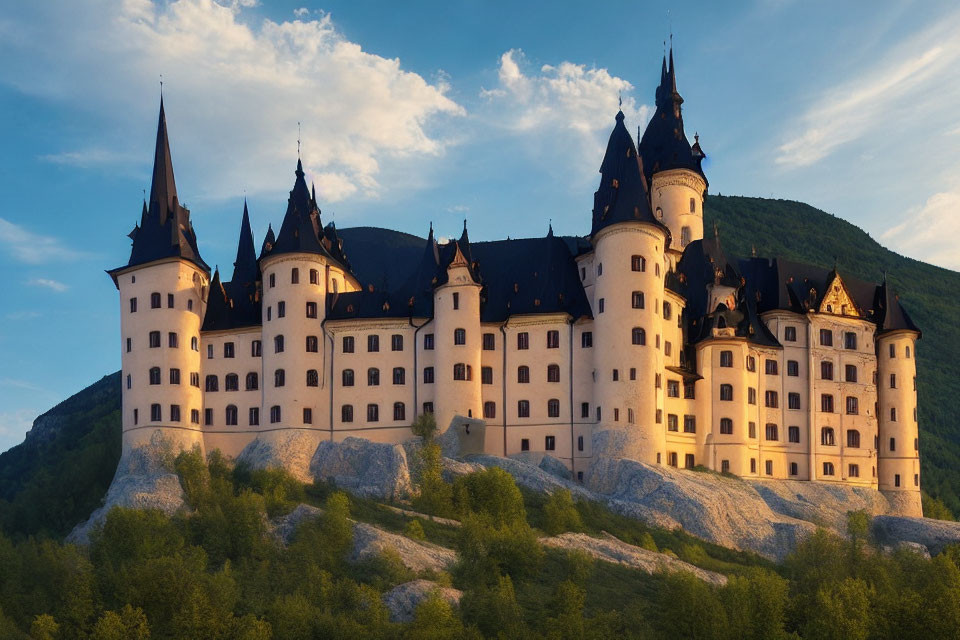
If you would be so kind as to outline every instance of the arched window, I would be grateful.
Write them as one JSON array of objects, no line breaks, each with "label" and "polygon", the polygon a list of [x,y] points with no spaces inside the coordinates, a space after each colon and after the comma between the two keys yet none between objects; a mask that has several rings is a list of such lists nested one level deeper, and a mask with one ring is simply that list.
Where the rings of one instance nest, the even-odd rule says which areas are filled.
[{"label": "arched window", "polygon": [[238,375],[234,373],[230,373],[225,376],[225,391],[239,391],[239,379]]},{"label": "arched window", "polygon": [[733,423],[732,419],[728,418],[722,418],[720,422],[720,434],[731,435],[733,432]]},{"label": "arched window", "polygon": [[466,341],[466,334],[465,330],[461,328],[457,328],[454,332],[454,345],[464,345]]},{"label": "arched window", "polygon": [[342,373],[342,386],[347,387],[354,386],[354,371],[351,369],[344,369]]},{"label": "arched window", "polygon": [[348,404],[341,406],[341,421],[345,423],[349,423],[353,422],[353,406]]},{"label": "arched window", "polygon": [[462,363],[455,363],[453,370],[453,380],[466,380],[466,365]]},{"label": "arched window", "polygon": [[631,334],[632,340],[632,345],[646,345],[646,341],[645,330],[640,327],[634,327]]},{"label": "arched window", "polygon": [[405,368],[401,367],[394,367],[393,372],[393,385],[405,385]]},{"label": "arched window", "polygon": [[367,422],[379,422],[379,408],[377,404],[372,403],[367,405]]},{"label": "arched window", "polygon": [[226,422],[226,426],[236,426],[238,422],[238,411],[236,405],[228,405],[225,412]]},{"label": "arched window", "polygon": [[161,308],[161,294],[157,292],[153,292],[151,295],[151,308],[156,309]]},{"label": "arched window", "polygon": [[831,476],[835,475],[834,466],[832,462],[823,462],[823,476]]},{"label": "arched window", "polygon": [[835,446],[835,433],[833,427],[823,427],[821,430],[821,445],[828,446]]},{"label": "arched window", "polygon": [[285,369],[276,369],[275,372],[275,387],[283,387],[285,384]]},{"label": "arched window", "polygon": [[205,391],[210,392],[217,392],[219,387],[218,383],[218,379],[216,375],[207,375],[205,381]]},{"label": "arched window", "polygon": [[530,380],[529,369],[526,365],[521,365],[523,366],[518,367],[518,383],[529,383]]},{"label": "arched window", "polygon": [[720,384],[720,401],[733,401],[733,386],[730,384]]},{"label": "arched window", "polygon": [[319,378],[318,371],[314,369],[311,369],[306,371],[306,385],[310,387],[317,387],[319,384]]},{"label": "arched window", "polygon": [[275,353],[280,353],[284,351],[284,339],[283,335],[278,335],[274,337]]},{"label": "arched window", "polygon": [[270,422],[273,424],[281,422],[281,408],[277,405],[273,405],[270,410]]},{"label": "arched window", "polygon": [[255,372],[249,372],[246,376],[246,390],[257,390],[259,385],[258,374]]},{"label": "arched window", "polygon": [[632,271],[640,272],[644,272],[646,267],[646,261],[644,257],[639,255],[632,255],[631,258],[631,267]]},{"label": "arched window", "polygon": [[556,364],[552,364],[547,366],[547,381],[550,382],[556,383],[560,382],[560,366]]},{"label": "arched window", "polygon": [[847,446],[851,448],[860,448],[860,436],[859,431],[855,430],[847,430]]},{"label": "arched window", "polygon": [[368,368],[368,386],[377,386],[380,384],[379,369],[375,368]]},{"label": "arched window", "polygon": [[724,316],[720,316],[717,320],[717,328],[722,329],[727,328],[727,324],[726,319]]},{"label": "arched window", "polygon": [[483,413],[485,419],[494,419],[496,416],[496,403],[491,401],[484,402]]},{"label": "arched window", "polygon": [[554,418],[558,418],[560,415],[560,403],[559,399],[549,399],[547,405],[547,409],[548,417]]},{"label": "arched window", "polygon": [[306,351],[315,353],[318,352],[318,340],[317,336],[306,336]]},{"label": "arched window", "polygon": [[402,402],[395,402],[393,406],[393,421],[401,421],[405,420],[405,404]]},{"label": "arched window", "polygon": [[161,384],[161,369],[158,367],[152,367],[149,371],[149,383],[152,385],[157,385]]},{"label": "arched window", "polygon": [[526,418],[530,416],[529,409],[529,401],[525,400],[518,400],[518,417],[522,418]]}]

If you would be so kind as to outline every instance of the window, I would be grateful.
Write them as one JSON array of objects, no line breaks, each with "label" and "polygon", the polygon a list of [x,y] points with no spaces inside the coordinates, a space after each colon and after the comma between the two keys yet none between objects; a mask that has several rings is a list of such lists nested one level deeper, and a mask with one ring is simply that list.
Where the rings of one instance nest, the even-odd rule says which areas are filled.
[{"label": "window", "polygon": [[352,423],[354,418],[353,413],[353,406],[348,404],[341,406],[341,421],[345,423]]},{"label": "window", "polygon": [[586,331],[581,334],[581,348],[592,348],[592,332]]},{"label": "window", "polygon": [[892,373],[890,375],[890,387],[891,389],[895,389],[897,385],[896,384],[896,374]]},{"label": "window", "polygon": [[274,337],[274,341],[275,353],[280,353],[284,351],[284,339],[283,335],[279,335]]},{"label": "window", "polygon": [[213,344],[208,344],[207,347],[207,359],[213,359],[214,357],[214,348]]},{"label": "window", "polygon": [[834,397],[830,394],[821,394],[821,411],[825,413],[834,413]]},{"label": "window", "polygon": [[262,349],[261,342],[260,340],[254,340],[251,344],[251,357],[261,357],[261,353]]},{"label": "window", "polygon": [[238,411],[236,405],[227,405],[225,412],[225,418],[227,426],[236,426],[238,423]]},{"label": "window", "polygon": [[560,403],[559,399],[549,399],[547,405],[547,411],[548,417],[553,418],[558,418],[560,415]]},{"label": "window", "polygon": [[693,415],[684,415],[684,433],[696,433],[696,417]]},{"label": "window", "polygon": [[748,387],[748,404],[756,405],[757,401],[757,392],[756,388],[752,387]]},{"label": "window", "polygon": [[529,401],[525,400],[518,400],[518,418],[525,418],[529,417]]},{"label": "window", "polygon": [[678,380],[667,380],[667,396],[674,398],[679,398],[679,389],[680,385]]},{"label": "window", "polygon": [[[188,299],[187,302],[187,307],[188,311],[192,311],[193,309],[193,301],[192,299]],[[199,423],[199,419],[198,417],[198,421]]]},{"label": "window", "polygon": [[856,415],[859,413],[858,402],[858,398],[853,396],[848,396],[846,399],[846,413],[849,415]]},{"label": "window", "polygon": [[733,386],[730,384],[720,384],[720,401],[733,401]]},{"label": "window", "polygon": [[276,284],[276,274],[272,272],[269,276],[269,286],[270,288],[274,288]]},{"label": "window", "polygon": [[149,334],[149,348],[158,348],[161,346],[160,341],[161,340],[159,331],[150,331]]},{"label": "window", "polygon": [[313,319],[317,318],[317,303],[312,301],[306,303],[306,317]]},{"label": "window", "polygon": [[800,430],[798,426],[788,426],[788,441],[791,443],[800,443]]},{"label": "window", "polygon": [[309,369],[306,373],[306,386],[311,387],[319,387],[319,375],[317,369]]},{"label": "window", "polygon": [[765,373],[768,375],[778,375],[778,364],[777,360],[771,359],[766,359],[765,364]]},{"label": "window", "polygon": [[393,370],[392,380],[394,385],[405,385],[405,368],[401,367],[394,367]]},{"label": "window", "polygon": [[379,336],[375,334],[367,336],[367,352],[379,352]]},{"label": "window", "polygon": [[272,307],[268,306],[267,309],[267,319],[268,321],[272,320]]},{"label": "window", "polygon": [[847,447],[854,448],[860,448],[860,436],[859,431],[855,430],[847,430]]},{"label": "window", "polygon": [[466,334],[465,330],[461,328],[454,329],[454,345],[465,345],[466,339]]},{"label": "window", "polygon": [[199,425],[200,421],[200,413],[198,409],[191,409],[190,414],[190,419],[191,423]]},{"label": "window", "polygon": [[496,403],[491,401],[486,401],[483,406],[483,415],[485,419],[494,419],[496,416]]},{"label": "window", "polygon": [[601,416],[602,412],[600,406],[596,407],[596,421],[599,422],[601,421]]},{"label": "window", "polygon": [[521,332],[517,334],[517,350],[524,350],[529,349],[529,334],[526,332]]},{"label": "window", "polygon": [[585,281],[586,273],[586,269],[583,267],[581,267],[580,272],[582,282],[584,279]]},{"label": "window", "polygon": [[312,424],[313,420],[312,419],[312,408],[303,408],[303,424]]},{"label": "window", "polygon": [[521,451],[529,451],[530,447],[529,443],[529,439],[525,438],[521,439]]},{"label": "window", "polygon": [[277,318],[285,318],[285,301],[279,301],[277,304]]},{"label": "window", "polygon": [[156,403],[151,405],[151,421],[162,421],[161,409],[161,405]]},{"label": "window", "polygon": [[153,367],[149,369],[149,383],[152,385],[157,385],[161,384],[161,371],[159,367]]},{"label": "window", "polygon": [[281,408],[277,405],[273,405],[270,410],[270,422],[273,424],[281,422]]},{"label": "window", "polygon": [[854,478],[859,477],[859,466],[856,464],[848,464],[848,476]]},{"label": "window", "polygon": [[637,291],[632,292],[632,308],[637,309],[645,309],[645,303],[644,296],[643,292]]},{"label": "window", "polygon": [[835,433],[833,427],[823,427],[821,430],[821,445],[828,446],[833,446],[836,444],[835,439]]},{"label": "window", "polygon": [[197,372],[190,372],[190,385],[199,388],[200,386],[200,374]]},{"label": "window", "polygon": [[895,474],[895,483],[894,481],[895,487],[900,487],[901,483],[900,476],[900,474]]},{"label": "window", "polygon": [[434,383],[434,367],[425,367],[423,371],[423,382],[426,384],[430,384]]},{"label": "window", "polygon": [[545,436],[545,450],[550,451],[555,450],[555,436]]},{"label": "window", "polygon": [[857,334],[854,332],[844,332],[844,348],[850,350],[857,350]]},{"label": "window", "polygon": [[791,462],[789,465],[789,475],[794,476],[798,475],[798,464],[795,462]]},{"label": "window", "polygon": [[720,433],[727,435],[732,435],[733,431],[733,423],[732,419],[728,418],[722,418],[720,422]]},{"label": "window", "polygon": [[130,312],[133,313],[137,311],[137,299],[137,297],[130,298],[129,304],[130,308]]},{"label": "window", "polygon": [[588,402],[581,402],[581,418],[589,418],[590,412],[590,406]]},{"label": "window", "polygon": [[602,263],[598,263],[597,270],[597,274],[598,276],[602,276],[603,271],[602,267]]},{"label": "window", "polygon": [[820,366],[821,372],[821,379],[826,380],[833,380],[833,363],[829,361],[822,361]]},{"label": "window", "polygon": [[835,474],[833,462],[823,462],[823,476],[832,476]]},{"label": "window", "polygon": [[559,348],[559,330],[549,330],[547,333],[547,349],[555,349]]},{"label": "window", "polygon": [[355,340],[353,336],[344,336],[342,340],[342,353],[354,353],[355,349]]},{"label": "window", "polygon": [[765,425],[765,437],[767,441],[778,441],[779,439],[778,428],[777,424],[769,423]]},{"label": "window", "polygon": [[681,229],[681,247],[687,246],[691,241],[691,228],[688,226],[683,226]]},{"label": "window", "polygon": [[756,473],[756,459],[751,457],[750,462],[750,473]]},{"label": "window", "polygon": [[771,460],[766,460],[765,463],[765,471],[766,475],[773,475],[773,461]]},{"label": "window", "polygon": [[495,350],[495,333],[484,333],[482,337],[482,350]]},{"label": "window", "polygon": [[678,454],[675,452],[669,452],[668,455],[668,465],[674,467],[678,467]]},{"label": "window", "polygon": [[424,347],[423,345],[424,350],[434,350],[434,334],[430,333],[424,335]]},{"label": "window", "polygon": [[234,373],[230,373],[225,376],[225,391],[239,391],[239,379],[238,375]]},{"label": "window", "polygon": [[848,364],[845,367],[845,382],[857,382],[857,369],[856,365]]},{"label": "window", "polygon": [[518,368],[518,383],[530,383],[529,367],[523,365]]},{"label": "window", "polygon": [[459,307],[459,293],[455,291],[452,295],[453,309],[458,311]]},{"label": "window", "polygon": [[820,343],[821,346],[833,346],[833,335],[831,330],[827,329],[820,329],[819,333]]},{"label": "window", "polygon": [[730,467],[730,465],[729,460],[725,459],[724,458],[721,462],[721,473],[729,473]]},{"label": "window", "polygon": [[246,376],[245,385],[245,389],[249,391],[258,389],[258,374],[255,372],[249,372]]},{"label": "window", "polygon": [[732,351],[725,350],[720,352],[720,367],[733,368],[733,355]]},{"label": "window", "polygon": [[675,414],[667,414],[667,427],[668,431],[674,432],[678,432],[678,416]]},{"label": "window", "polygon": [[896,408],[895,407],[891,407],[890,412],[890,419],[892,422],[896,422],[897,420]]},{"label": "window", "polygon": [[128,337],[127,339],[126,337],[126,352],[131,352],[132,348],[132,339]]},{"label": "window", "polygon": [[789,392],[788,395],[788,408],[792,410],[801,410],[801,398],[799,393],[795,392]]},{"label": "window", "polygon": [[552,383],[556,383],[560,382],[560,369],[559,365],[552,364],[547,366],[547,381]]},{"label": "window", "polygon": [[795,377],[799,376],[799,362],[794,360],[788,360],[787,365],[787,375],[790,376]]},{"label": "window", "polygon": [[314,353],[318,352],[318,340],[317,336],[306,336],[306,352],[310,352]]},{"label": "window", "polygon": [[218,377],[215,375],[207,375],[205,381],[205,392],[218,392]]},{"label": "window", "polygon": [[757,438],[756,422],[748,422],[748,438]]},{"label": "window", "polygon": [[765,406],[769,408],[778,408],[778,394],[776,391],[768,390],[765,393]]},{"label": "window", "polygon": [[796,327],[792,326],[786,326],[784,329],[784,340],[790,342],[796,342],[797,338]]},{"label": "window", "polygon": [[645,331],[643,328],[638,327],[634,327],[631,334],[632,340],[632,345],[638,345],[643,346],[646,344]]},{"label": "window", "polygon": [[275,372],[275,387],[281,387],[285,385],[285,369],[276,369]]},{"label": "window", "polygon": [[379,422],[379,408],[377,404],[372,403],[367,405],[367,422]]},{"label": "window", "polygon": [[368,386],[378,386],[380,382],[379,381],[379,368],[368,368],[367,382]]},{"label": "window", "polygon": [[314,269],[309,269],[309,280],[310,284],[315,285],[319,284],[319,274],[318,270]]},{"label": "window", "polygon": [[619,381],[619,370],[617,369],[613,369],[612,372],[612,379],[614,382]]},{"label": "window", "polygon": [[168,332],[168,348],[178,348],[178,334],[175,332]]},{"label": "window", "polygon": [[402,402],[395,402],[393,406],[393,421],[405,421],[405,404]]},{"label": "window", "polygon": [[684,399],[695,399],[695,384],[692,382],[688,382],[684,384]]},{"label": "window", "polygon": [[481,369],[481,383],[487,385],[493,385],[493,371],[492,367],[487,366],[483,366]]},{"label": "window", "polygon": [[645,272],[646,262],[644,256],[634,255],[631,258],[631,270],[637,272]]},{"label": "window", "polygon": [[693,454],[685,454],[685,469],[691,469],[695,467],[695,458]]},{"label": "window", "polygon": [[126,388],[131,390],[132,386],[132,377],[129,373],[126,376]]},{"label": "window", "polygon": [[180,374],[180,368],[171,368],[169,374],[170,384],[178,385],[181,383]]},{"label": "window", "polygon": [[[749,356],[749,354],[746,358],[746,370],[752,372],[756,371],[756,360],[754,356]],[[732,361],[730,365],[732,367]]]},{"label": "window", "polygon": [[598,301],[598,313],[602,314],[603,312],[604,314],[604,306],[605,308],[604,302],[604,298],[600,298]]},{"label": "window", "polygon": [[355,385],[355,380],[354,371],[351,369],[344,369],[342,372],[342,386],[347,387],[351,387]]},{"label": "window", "polygon": [[161,308],[161,294],[156,292],[151,293],[151,308],[156,309]]}]

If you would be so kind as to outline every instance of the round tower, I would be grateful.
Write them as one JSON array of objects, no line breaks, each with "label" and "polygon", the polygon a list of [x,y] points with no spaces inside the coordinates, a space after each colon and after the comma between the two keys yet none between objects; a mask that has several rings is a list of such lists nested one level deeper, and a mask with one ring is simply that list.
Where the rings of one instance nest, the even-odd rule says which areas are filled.
[{"label": "round tower", "polygon": [[670,230],[671,238],[669,249],[681,253],[689,243],[703,238],[703,201],[707,186],[703,177],[695,171],[687,169],[672,169],[655,173],[652,177],[651,194],[652,207],[656,217]]},{"label": "round tower", "polygon": [[482,418],[481,370],[482,336],[480,325],[480,285],[477,281],[471,261],[469,243],[465,224],[461,238],[443,247],[442,264],[446,262],[446,281],[434,288],[434,314],[436,353],[435,377],[436,421],[440,431],[445,431],[455,416]]}]

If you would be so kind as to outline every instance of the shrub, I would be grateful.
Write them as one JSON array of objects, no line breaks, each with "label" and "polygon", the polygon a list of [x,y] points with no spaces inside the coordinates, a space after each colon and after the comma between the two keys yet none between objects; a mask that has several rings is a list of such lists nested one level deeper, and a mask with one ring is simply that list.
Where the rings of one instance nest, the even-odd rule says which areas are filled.
[{"label": "shrub", "polygon": [[418,518],[415,518],[410,521],[407,524],[404,531],[404,535],[409,538],[416,540],[426,540],[426,535],[422,525]]},{"label": "shrub", "polygon": [[544,527],[547,533],[554,535],[567,531],[580,531],[583,527],[580,515],[574,504],[570,491],[566,489],[559,489],[552,493],[544,506]]},{"label": "shrub", "polygon": [[490,517],[494,525],[498,526],[526,521],[526,514],[522,495],[511,475],[499,467],[492,467],[457,478],[454,484],[454,498],[457,509],[461,516],[473,513],[482,513]]}]

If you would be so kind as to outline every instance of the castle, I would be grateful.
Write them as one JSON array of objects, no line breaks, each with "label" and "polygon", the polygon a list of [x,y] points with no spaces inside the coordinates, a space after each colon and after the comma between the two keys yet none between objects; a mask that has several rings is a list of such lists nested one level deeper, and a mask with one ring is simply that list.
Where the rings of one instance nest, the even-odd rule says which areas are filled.
[{"label": "castle", "polygon": [[465,223],[461,237],[438,245],[431,228],[419,261],[395,264],[400,285],[384,291],[357,279],[334,224],[322,225],[315,192],[307,186],[300,162],[279,231],[268,230],[258,258],[245,204],[234,271],[228,282],[202,260],[188,212],[178,201],[161,99],[151,193],[133,233],[129,263],[109,272],[121,295],[123,447],[139,446],[159,430],[176,442],[236,456],[251,441],[275,439],[296,429],[318,441],[359,437],[395,444],[411,437],[410,425],[420,413],[434,413],[440,429],[457,428],[463,448],[503,455],[548,454],[562,460],[580,480],[596,454],[619,455],[655,465],[707,468],[744,477],[806,480],[879,489],[906,515],[920,515],[915,343],[921,334],[888,287],[782,259],[733,259],[725,254],[716,231],[704,238],[702,204],[708,186],[699,140],[690,145],[684,130],[672,52],[662,62],[655,113],[637,145],[618,112],[602,163],[588,237],[547,237],[471,243]]}]

